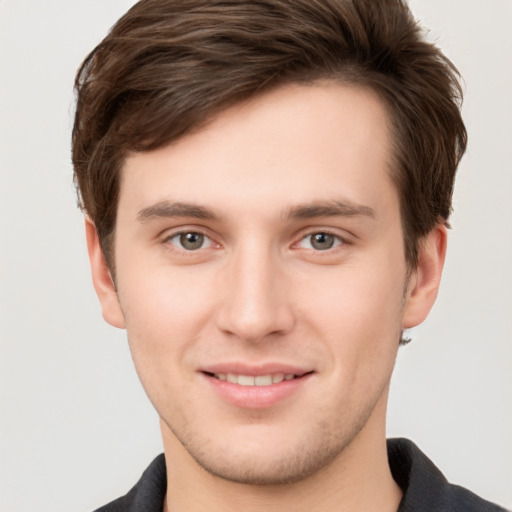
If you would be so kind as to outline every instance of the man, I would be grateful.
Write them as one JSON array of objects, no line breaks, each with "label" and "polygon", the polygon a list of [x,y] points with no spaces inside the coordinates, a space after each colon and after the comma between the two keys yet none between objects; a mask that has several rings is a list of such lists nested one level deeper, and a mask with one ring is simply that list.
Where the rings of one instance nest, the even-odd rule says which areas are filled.
[{"label": "man", "polygon": [[449,485],[432,463],[410,441],[385,439],[385,417],[390,378],[403,331],[424,321],[435,301],[446,251],[446,234],[456,167],[465,149],[466,135],[459,111],[461,95],[454,66],[433,46],[425,42],[403,1],[289,0],[246,2],[142,0],[129,11],[85,61],[77,76],[77,109],[73,138],[75,175],[83,208],[94,284],[107,322],[127,330],[132,357],[144,387],[160,417],[165,456],[157,458],[130,493],[100,510],[240,510],[461,511],[502,510],[461,488]]}]

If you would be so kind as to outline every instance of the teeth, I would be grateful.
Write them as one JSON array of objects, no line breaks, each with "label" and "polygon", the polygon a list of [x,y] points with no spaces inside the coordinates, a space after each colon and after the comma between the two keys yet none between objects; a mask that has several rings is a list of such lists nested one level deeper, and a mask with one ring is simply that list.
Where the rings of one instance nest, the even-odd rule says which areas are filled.
[{"label": "teeth", "polygon": [[255,378],[252,376],[239,375],[238,378],[238,384],[244,386],[254,386],[255,384]]},{"label": "teeth", "polygon": [[278,374],[258,376],[239,375],[228,373],[226,374],[220,373],[213,376],[220,380],[243,386],[267,386],[279,383],[285,380],[291,380],[295,378],[295,374]]},{"label": "teeth", "polygon": [[283,381],[285,376],[283,375],[285,374],[276,374],[272,376],[272,383],[279,383]]},{"label": "teeth", "polygon": [[267,386],[272,384],[272,377],[271,375],[267,375],[265,376],[259,376],[255,377],[254,382],[255,386]]}]

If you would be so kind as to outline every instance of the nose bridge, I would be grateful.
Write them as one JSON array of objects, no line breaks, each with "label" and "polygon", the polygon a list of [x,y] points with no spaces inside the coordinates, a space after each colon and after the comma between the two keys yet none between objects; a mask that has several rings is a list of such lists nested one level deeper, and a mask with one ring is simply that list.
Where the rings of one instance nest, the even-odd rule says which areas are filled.
[{"label": "nose bridge", "polygon": [[231,333],[244,340],[254,342],[262,340],[269,334],[282,334],[288,331],[293,324],[293,313],[286,297],[284,269],[279,259],[269,246],[253,240],[234,251],[230,260],[225,282],[225,286],[219,319],[219,326],[223,331]]}]

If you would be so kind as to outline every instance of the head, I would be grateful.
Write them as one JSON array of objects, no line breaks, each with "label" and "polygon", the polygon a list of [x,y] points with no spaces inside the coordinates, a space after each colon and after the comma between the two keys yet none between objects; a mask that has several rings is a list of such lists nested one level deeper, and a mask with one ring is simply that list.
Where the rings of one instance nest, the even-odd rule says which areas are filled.
[{"label": "head", "polygon": [[73,158],[81,202],[88,216],[87,229],[94,281],[107,322],[127,329],[133,359],[142,382],[161,418],[165,449],[186,468],[198,464],[212,474],[243,483],[284,483],[304,478],[347,456],[349,446],[372,444],[383,432],[388,386],[402,330],[422,322],[434,302],[442,266],[455,170],[466,141],[458,106],[460,92],[454,68],[436,48],[422,41],[420,31],[403,2],[289,0],[238,2],[146,0],[136,4],[86,60],[77,77],[78,101],[73,140]]}]

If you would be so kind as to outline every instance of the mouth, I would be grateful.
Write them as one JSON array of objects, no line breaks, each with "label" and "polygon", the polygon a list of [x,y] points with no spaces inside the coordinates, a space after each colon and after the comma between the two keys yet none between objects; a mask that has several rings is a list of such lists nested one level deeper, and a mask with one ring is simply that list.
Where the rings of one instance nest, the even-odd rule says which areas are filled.
[{"label": "mouth", "polygon": [[269,386],[280,383],[284,381],[290,381],[302,378],[312,373],[313,372],[307,372],[302,374],[284,373],[276,373],[264,375],[249,375],[229,373],[221,373],[203,372],[208,376],[217,380],[248,387],[256,386],[261,387]]},{"label": "mouth", "polygon": [[208,368],[203,368],[201,372],[207,382],[220,399],[226,403],[241,409],[263,410],[280,404],[289,403],[293,396],[300,396],[301,391],[308,388],[307,383],[315,372],[314,370],[286,365],[272,363],[258,366],[250,366],[239,363],[223,364]]}]

